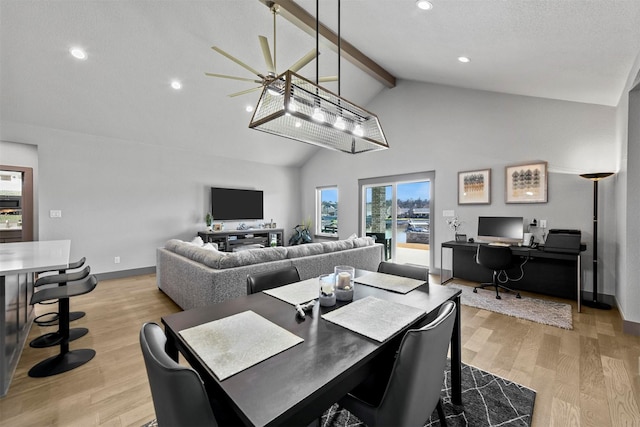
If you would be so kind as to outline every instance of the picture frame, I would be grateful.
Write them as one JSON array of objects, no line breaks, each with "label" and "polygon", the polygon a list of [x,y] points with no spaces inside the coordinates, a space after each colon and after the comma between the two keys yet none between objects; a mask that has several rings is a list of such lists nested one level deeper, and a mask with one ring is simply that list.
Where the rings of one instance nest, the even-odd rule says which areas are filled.
[{"label": "picture frame", "polygon": [[548,180],[547,167],[548,165],[546,161],[535,161],[527,163],[505,166],[505,203],[547,203],[548,199]]},{"label": "picture frame", "polygon": [[473,204],[491,204],[491,191],[491,168],[485,169],[469,171],[463,171],[458,173],[458,205]]},{"label": "picture frame", "polygon": [[465,234],[455,234],[455,241],[459,243],[463,243],[467,241],[467,235]]},{"label": "picture frame", "polygon": [[213,226],[213,230],[216,231],[221,231],[222,229],[222,228],[221,224],[217,223],[219,224],[214,224]]}]

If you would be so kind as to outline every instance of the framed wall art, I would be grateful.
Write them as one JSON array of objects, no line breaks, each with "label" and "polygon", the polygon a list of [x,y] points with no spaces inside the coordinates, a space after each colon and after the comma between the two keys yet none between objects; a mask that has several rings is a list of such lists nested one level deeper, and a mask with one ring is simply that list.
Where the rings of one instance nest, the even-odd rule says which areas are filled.
[{"label": "framed wall art", "polygon": [[505,203],[546,203],[548,196],[548,187],[547,162],[541,161],[509,166],[505,167]]},{"label": "framed wall art", "polygon": [[467,171],[459,172],[458,175],[458,204],[490,204],[491,169],[482,169],[484,170]]}]

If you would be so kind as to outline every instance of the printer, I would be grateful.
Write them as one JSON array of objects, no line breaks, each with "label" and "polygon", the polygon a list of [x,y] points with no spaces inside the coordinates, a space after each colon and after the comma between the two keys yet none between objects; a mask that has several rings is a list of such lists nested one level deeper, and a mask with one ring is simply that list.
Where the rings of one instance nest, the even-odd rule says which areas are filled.
[{"label": "printer", "polygon": [[581,244],[581,230],[565,229],[550,229],[544,245],[544,251],[547,252],[558,253],[577,254],[581,251],[585,250],[586,246]]}]

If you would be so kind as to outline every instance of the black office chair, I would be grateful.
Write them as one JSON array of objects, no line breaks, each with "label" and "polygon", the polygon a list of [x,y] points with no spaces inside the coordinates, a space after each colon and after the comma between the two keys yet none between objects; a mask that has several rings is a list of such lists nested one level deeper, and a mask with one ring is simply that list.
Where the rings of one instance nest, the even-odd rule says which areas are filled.
[{"label": "black office chair", "polygon": [[441,425],[446,427],[446,420],[442,406],[441,394],[448,349],[454,327],[456,308],[455,303],[448,301],[441,308],[437,317],[430,323],[419,329],[409,330],[403,338],[382,396],[374,401],[367,401],[354,394],[349,394],[337,403],[352,413],[370,427],[379,426],[423,426],[435,409],[437,409]]},{"label": "black office chair", "polygon": [[205,388],[198,373],[191,368],[178,364],[167,355],[165,351],[166,337],[161,328],[155,323],[145,323],[140,332],[140,343],[145,363],[157,420],[159,426],[219,426]]},{"label": "black office chair", "polygon": [[512,266],[513,255],[510,247],[500,246],[494,246],[482,244],[478,246],[476,254],[476,262],[480,265],[493,271],[492,283],[482,283],[474,288],[472,292],[477,293],[477,288],[495,287],[496,293],[496,299],[501,299],[499,292],[499,288],[507,291],[516,292],[516,298],[521,298],[520,294],[512,289],[502,284],[499,279],[500,274]]},{"label": "black office chair", "polygon": [[429,281],[429,268],[405,264],[398,264],[384,261],[379,263],[377,272],[383,273],[410,278],[418,280],[422,280],[428,283]]},{"label": "black office chair", "polygon": [[300,277],[299,272],[296,266],[290,266],[281,269],[270,271],[247,275],[247,295],[249,295],[277,287],[300,281]]}]

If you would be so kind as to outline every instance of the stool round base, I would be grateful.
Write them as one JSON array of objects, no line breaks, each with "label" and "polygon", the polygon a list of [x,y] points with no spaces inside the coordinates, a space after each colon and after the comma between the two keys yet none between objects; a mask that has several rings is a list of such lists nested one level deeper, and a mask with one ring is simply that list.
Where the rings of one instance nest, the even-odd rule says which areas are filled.
[{"label": "stool round base", "polygon": [[51,357],[37,364],[30,369],[28,373],[29,376],[35,378],[39,378],[51,376],[66,372],[76,368],[88,362],[95,356],[96,352],[91,349],[80,349],[78,350],[73,350],[66,353]]},{"label": "stool round base", "polygon": [[[62,340],[62,336],[57,332],[52,333],[48,333],[34,339],[29,343],[30,347],[35,348],[43,348],[55,346],[60,344]],[[73,328],[69,330],[69,341],[72,341],[82,337],[88,333],[88,328]]]}]

